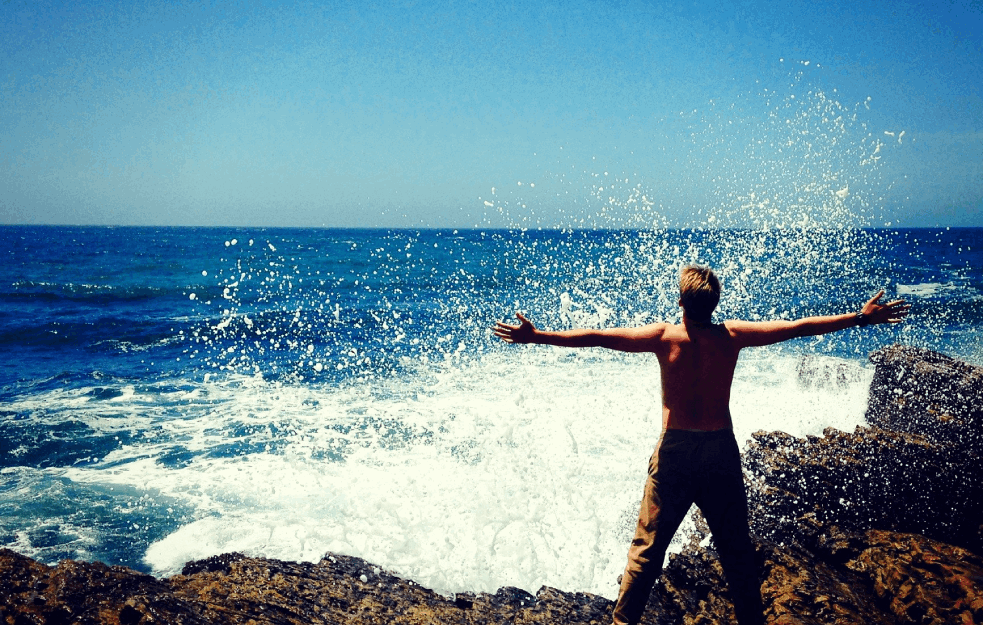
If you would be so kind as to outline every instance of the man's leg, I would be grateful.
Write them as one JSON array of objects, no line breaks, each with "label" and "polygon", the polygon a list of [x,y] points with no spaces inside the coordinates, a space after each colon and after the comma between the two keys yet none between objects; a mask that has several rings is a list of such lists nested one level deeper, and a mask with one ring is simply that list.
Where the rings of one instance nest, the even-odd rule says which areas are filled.
[{"label": "man's leg", "polygon": [[739,625],[759,625],[764,622],[760,588],[760,573],[755,558],[755,552],[749,534],[747,500],[741,467],[739,450],[735,440],[731,437],[707,445],[705,452],[705,465],[706,469],[696,501],[708,523],[721,563],[735,608]]},{"label": "man's leg", "polygon": [[666,550],[676,530],[694,501],[689,486],[691,481],[686,474],[687,463],[687,450],[691,447],[686,440],[669,432],[664,434],[651,459],[635,534],[628,552],[628,563],[623,575],[618,599],[613,616],[615,625],[633,625],[639,621],[652,588],[661,572]]}]

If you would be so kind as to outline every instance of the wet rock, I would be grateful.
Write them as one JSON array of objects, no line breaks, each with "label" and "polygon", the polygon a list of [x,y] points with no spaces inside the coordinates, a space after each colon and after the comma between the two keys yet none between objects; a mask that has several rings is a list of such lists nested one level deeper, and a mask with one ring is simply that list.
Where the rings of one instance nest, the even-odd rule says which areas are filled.
[{"label": "wet rock", "polygon": [[893,431],[914,433],[938,443],[952,445],[961,452],[979,454],[983,447],[983,369],[932,351],[908,346],[893,345],[872,353],[870,359],[876,366],[870,390],[866,417],[869,423]]},{"label": "wet rock", "polygon": [[222,554],[199,560],[186,563],[182,570],[182,575],[189,576],[199,573],[210,572],[222,572],[227,573],[231,571],[231,565],[236,562],[247,557],[243,554],[235,552],[232,553]]},{"label": "wet rock", "polygon": [[229,554],[187,564],[182,574],[161,581],[122,567],[108,567],[102,564],[66,561],[52,568],[10,551],[0,549],[0,623],[33,624],[65,623],[127,625],[158,623],[251,625],[322,624],[409,624],[442,623],[476,625],[511,623],[571,623],[598,624],[610,622],[612,601],[586,593],[569,593],[545,586],[534,595],[517,588],[501,588],[494,594],[479,593],[446,597],[387,572],[359,558],[331,554],[317,564],[287,562]]},{"label": "wet rock", "polygon": [[123,567],[94,563],[64,561],[54,567],[44,565],[6,549],[0,549],[0,622],[22,624],[121,624],[152,623],[203,624],[208,622],[192,605],[173,595],[165,582]]},{"label": "wet rock", "polygon": [[[124,568],[91,563],[65,563],[49,568],[5,549],[0,554],[0,623],[213,623],[217,624],[440,623],[479,625],[551,623],[610,623],[612,601],[585,593],[569,593],[544,586],[534,596],[520,589],[504,588],[493,594],[481,593],[446,597],[383,571],[358,558],[332,555],[315,564],[242,557],[229,558],[228,568],[193,567],[195,572],[160,581]],[[804,542],[783,546],[763,540],[755,541],[763,575],[763,594],[769,623],[864,623],[890,625],[905,623],[977,623],[983,615],[983,562],[970,552],[916,535],[876,531],[853,535],[806,518],[800,530]],[[733,612],[714,550],[691,548],[673,557],[653,595],[642,623],[731,624]]]},{"label": "wet rock", "polygon": [[[814,517],[806,516],[799,527],[804,541],[782,546],[765,540],[756,539],[756,549],[762,573],[762,595],[768,624],[830,625],[835,624],[903,625],[927,623],[971,625],[983,622],[983,560],[969,551],[917,535],[873,530],[861,533],[848,533],[835,526],[821,526]],[[650,599],[650,607],[643,622],[718,625],[733,623],[733,611],[720,567],[711,550],[687,550],[672,558]]]},{"label": "wet rock", "polygon": [[876,596],[860,577],[846,567],[826,562],[797,543],[784,547],[763,541],[757,545],[759,555],[763,561],[762,572],[763,576],[762,595],[768,623],[800,623],[804,625],[821,625],[839,623],[893,624],[894,620],[880,609]]},{"label": "wet rock", "polygon": [[828,428],[822,438],[798,439],[783,433],[755,433],[745,458],[745,465],[752,484],[749,495],[753,532],[774,541],[788,543],[794,538],[798,519],[805,514],[813,514],[824,525],[834,524],[855,531],[874,529],[920,534],[979,552],[981,548],[979,527],[983,521],[980,506],[980,462],[915,434],[859,427],[852,434]]},{"label": "wet rock", "polygon": [[642,623],[685,623],[689,624],[730,623],[734,618],[734,610],[727,594],[721,567],[716,559],[707,550],[687,548],[681,553],[670,556],[670,561],[651,595]]},{"label": "wet rock", "polygon": [[983,554],[983,463],[979,462],[983,429],[983,370],[927,350],[892,345],[871,355],[876,367],[868,404],[868,419],[877,425],[847,433],[830,428],[820,437],[796,438],[782,432],[756,432],[743,461],[749,478],[752,526],[756,534],[783,544],[793,540],[799,517],[811,513],[823,525],[833,524],[852,531],[875,529],[918,534]]},{"label": "wet rock", "polygon": [[967,624],[983,623],[983,559],[961,548],[934,541],[918,535],[902,535],[875,530],[866,532],[864,549],[846,564],[849,569],[863,575],[867,584],[899,623],[954,623]]},{"label": "wet rock", "polygon": [[[798,542],[783,546],[760,538],[754,538],[756,554],[762,582],[762,598],[768,623],[815,625],[831,623],[848,623],[895,624],[894,620],[879,607],[877,597],[860,576],[846,567],[846,560],[835,563],[828,562]],[[691,542],[680,554],[672,556],[663,576],[650,597],[651,623],[724,624],[734,623],[734,614],[724,576],[711,542],[709,548],[700,548],[698,542]]]}]

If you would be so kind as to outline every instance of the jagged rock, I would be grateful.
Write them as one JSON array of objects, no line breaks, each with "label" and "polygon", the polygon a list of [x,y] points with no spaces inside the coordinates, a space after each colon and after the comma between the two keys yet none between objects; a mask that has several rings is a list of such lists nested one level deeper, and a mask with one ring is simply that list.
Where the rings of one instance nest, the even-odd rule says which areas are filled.
[{"label": "jagged rock", "polygon": [[983,554],[983,465],[979,460],[983,446],[983,370],[927,350],[894,345],[871,354],[876,367],[869,395],[867,417],[874,426],[847,433],[830,428],[822,436],[798,439],[782,432],[756,432],[743,462],[753,485],[750,491],[752,525],[757,534],[783,543],[792,540],[798,517],[811,512],[822,524],[833,524],[855,531],[877,529],[920,534]]},{"label": "jagged rock", "polygon": [[[826,625],[841,624],[895,625],[929,623],[970,625],[983,622],[983,560],[968,551],[917,535],[874,530],[860,533],[843,532],[838,526],[823,526],[810,514],[800,521],[798,540],[783,546],[766,540],[756,539],[756,550],[762,573],[762,595],[768,624]],[[664,575],[650,597],[649,622],[694,625],[725,625],[733,622],[733,610],[725,586],[722,570],[712,551],[688,549],[671,558]]]},{"label": "jagged rock", "polygon": [[757,547],[763,562],[763,577],[762,594],[768,623],[819,625],[847,623],[863,623],[871,625],[893,625],[894,621],[880,609],[876,597],[859,576],[846,568],[823,561],[797,543],[784,547],[763,540]]},{"label": "jagged rock", "polygon": [[35,624],[130,625],[145,623],[204,625],[208,622],[194,606],[173,595],[167,583],[123,567],[66,560],[51,568],[6,549],[0,549],[0,622],[21,625]]},{"label": "jagged rock", "polygon": [[722,570],[717,559],[704,550],[687,547],[682,553],[672,555],[659,581],[651,594],[642,622],[655,624],[682,623],[689,625],[704,625],[733,622],[734,616],[733,606],[726,592]]},{"label": "jagged rock", "polygon": [[0,622],[19,625],[65,623],[127,625],[158,623],[251,625],[322,624],[410,624],[439,623],[477,625],[512,623],[567,623],[598,624],[610,622],[612,601],[586,593],[569,593],[543,586],[535,596],[516,588],[502,588],[493,595],[482,593],[444,597],[358,558],[331,554],[317,564],[287,562],[229,554],[189,563],[181,574],[162,581],[122,567],[109,567],[103,564],[66,561],[51,568],[7,549],[0,551]]},{"label": "jagged rock", "polygon": [[911,534],[903,535],[871,529],[865,535],[864,549],[845,564],[849,569],[863,575],[879,599],[886,604],[899,623],[955,623],[964,624],[983,623],[983,559],[963,549]]},{"label": "jagged rock", "polygon": [[859,427],[851,434],[830,428],[819,438],[797,439],[783,433],[755,433],[744,459],[752,484],[749,495],[753,532],[773,540],[787,543],[793,539],[798,518],[810,512],[824,525],[833,524],[855,531],[878,529],[919,534],[981,552],[980,528],[983,518],[980,506],[981,467],[978,460],[952,453],[952,449],[932,442],[919,435]]},{"label": "jagged rock", "polygon": [[871,353],[870,359],[876,366],[870,389],[866,417],[869,423],[894,431],[915,433],[938,443],[952,445],[961,451],[978,455],[983,448],[983,369],[929,350],[901,345],[893,345]]},{"label": "jagged rock", "polygon": [[[189,564],[184,574],[161,581],[121,567],[110,567],[97,563],[66,562],[51,568],[5,549],[0,552],[0,622],[21,624],[66,623],[146,624],[151,623],[277,624],[310,623],[456,623],[472,625],[554,623],[609,623],[612,603],[604,598],[543,587],[535,596],[516,588],[503,588],[493,595],[481,593],[445,597],[384,571],[359,558],[331,555],[317,564],[283,562],[232,554]],[[785,546],[758,539],[757,548],[763,574],[763,594],[769,623],[813,625],[836,623],[898,624],[903,623],[978,623],[983,616],[983,560],[967,551],[914,535],[877,531],[851,535],[807,517],[799,530],[804,542]],[[720,568],[712,550],[690,549],[672,558],[643,618],[645,624],[721,625],[732,622],[733,613]]]},{"label": "jagged rock", "polygon": [[[756,554],[762,577],[762,597],[768,623],[808,625],[824,625],[834,623],[868,623],[872,625],[894,625],[894,620],[879,607],[877,597],[859,575],[846,567],[846,560],[834,564],[823,560],[797,542],[782,546],[759,538],[755,542]],[[722,625],[734,622],[734,614],[721,567],[712,548],[702,549],[690,545],[682,553],[672,556],[662,578],[650,597],[651,612],[659,615],[657,623],[684,623],[688,625]]]},{"label": "jagged rock", "polygon": [[213,562],[188,564],[184,574],[167,580],[176,596],[202,603],[212,623],[241,623],[251,619],[257,623],[466,623],[476,625],[499,623],[604,623],[610,619],[611,601],[586,593],[568,593],[543,586],[535,596],[516,588],[501,588],[494,595],[468,593],[449,598],[393,575],[359,558],[330,554],[317,564],[291,563],[241,557],[226,558],[218,567]]}]

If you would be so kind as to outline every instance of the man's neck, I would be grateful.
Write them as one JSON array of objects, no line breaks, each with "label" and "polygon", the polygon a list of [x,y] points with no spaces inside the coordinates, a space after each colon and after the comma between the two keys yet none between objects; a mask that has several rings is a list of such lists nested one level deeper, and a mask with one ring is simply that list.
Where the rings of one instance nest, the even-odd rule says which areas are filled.
[{"label": "man's neck", "polygon": [[693,319],[684,313],[682,322],[685,327],[710,327],[714,325],[712,322],[712,318],[708,318],[704,320]]}]

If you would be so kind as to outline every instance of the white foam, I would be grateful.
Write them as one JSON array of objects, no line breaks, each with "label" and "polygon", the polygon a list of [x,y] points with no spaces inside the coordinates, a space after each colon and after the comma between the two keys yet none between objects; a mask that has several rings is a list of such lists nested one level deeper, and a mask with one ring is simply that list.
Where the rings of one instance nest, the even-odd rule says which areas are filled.
[{"label": "white foam", "polygon": [[850,432],[865,423],[864,416],[873,371],[854,361],[822,356],[793,357],[776,357],[767,352],[756,354],[752,351],[744,356],[735,376],[731,400],[731,408],[735,434],[740,442],[748,441],[755,430],[783,431],[798,437],[810,435],[819,436],[827,426]]},{"label": "white foam", "polygon": [[[149,398],[135,392],[102,403],[61,391],[60,398],[91,426],[109,431],[125,423],[146,433],[107,455],[101,464],[64,470],[64,476],[79,482],[131,486],[190,508],[197,519],[151,545],[144,560],[160,577],[178,572],[186,561],[230,551],[289,560],[317,561],[328,551],[360,556],[441,592],[488,591],[510,584],[535,592],[542,584],[615,596],[648,463],[662,425],[657,362],[650,356],[542,348],[516,348],[467,362],[448,361],[368,386],[317,387],[270,384],[253,378],[219,382]],[[782,429],[796,435],[819,434],[827,425],[849,430],[862,421],[869,375],[859,364],[831,359],[803,359],[762,352],[743,361],[734,384],[733,413],[738,441],[746,441],[754,430]],[[177,447],[191,453],[190,461],[177,467],[155,461]],[[213,451],[237,442],[247,446],[242,455],[218,457]],[[128,409],[128,419],[113,418]]]},{"label": "white foam", "polygon": [[897,284],[897,292],[899,296],[930,297],[938,294],[943,291],[952,290],[956,288],[953,284],[949,283],[945,284],[939,283],[921,283],[911,285]]},{"label": "white foam", "polygon": [[[99,435],[128,431],[121,444],[98,463],[58,470],[62,477],[95,486],[124,486],[179,505],[196,519],[149,546],[144,560],[158,577],[178,573],[186,561],[232,551],[287,560],[318,561],[328,550],[362,557],[443,593],[495,590],[507,584],[535,592],[542,584],[614,597],[639,503],[647,463],[661,428],[659,373],[655,357],[599,351],[515,347],[468,360],[467,353],[369,384],[318,386],[275,384],[251,377],[183,384],[179,387],[127,387],[109,400],[94,399],[87,390],[55,390],[22,398],[9,408],[53,423],[71,414]],[[871,372],[856,362],[760,350],[741,359],[731,403],[736,435],[742,444],[757,430],[783,430],[798,436],[821,433],[828,425],[849,431],[862,422]],[[182,462],[165,461],[177,453]]]}]

